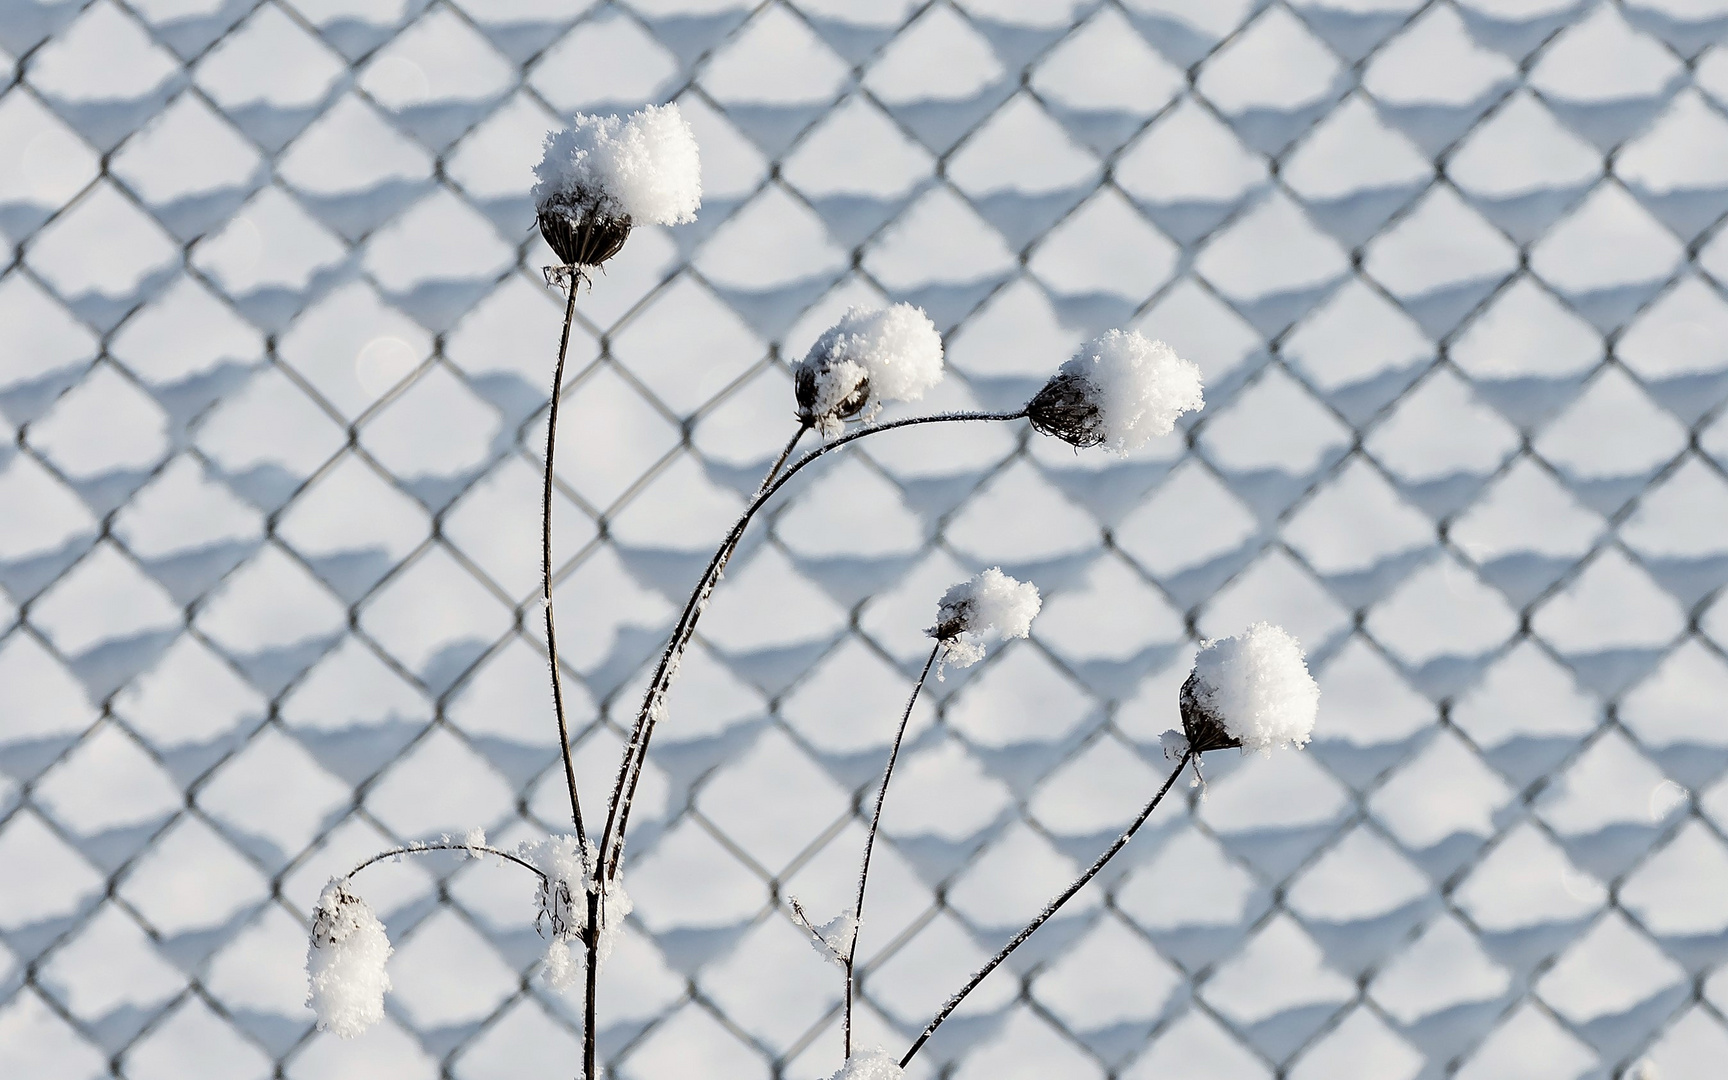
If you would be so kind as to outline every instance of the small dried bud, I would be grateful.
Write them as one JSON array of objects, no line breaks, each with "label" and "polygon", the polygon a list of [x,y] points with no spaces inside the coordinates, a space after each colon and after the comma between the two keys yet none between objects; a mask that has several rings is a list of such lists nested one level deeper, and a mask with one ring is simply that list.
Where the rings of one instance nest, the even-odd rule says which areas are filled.
[{"label": "small dried bud", "polygon": [[1081,347],[1028,403],[1027,414],[1034,428],[1081,448],[1101,445],[1123,456],[1156,438],[1168,434],[1181,414],[1203,407],[1201,373],[1195,365],[1178,357],[1166,343],[1148,340],[1138,333],[1112,330]]},{"label": "small dried bud", "polygon": [[1308,742],[1317,714],[1319,689],[1307,669],[1302,649],[1295,639],[1281,628],[1261,621],[1238,636],[1206,641],[1196,659],[1194,669],[1181,688],[1179,701],[1185,737],[1194,754],[1234,747],[1265,753],[1278,746],[1301,747]]},{"label": "small dried bud", "polygon": [[806,357],[793,368],[800,421],[830,436],[838,434],[849,418],[871,419],[886,401],[915,401],[943,377],[943,350],[940,336],[925,312],[904,302],[881,310],[851,308],[813,344]]},{"label": "small dried bud", "polygon": [[348,1039],[357,1036],[382,1019],[384,994],[392,986],[384,965],[393,951],[383,926],[367,903],[348,888],[347,880],[332,880],[323,890],[315,908],[307,959],[308,1003],[316,1014],[318,1027]]},{"label": "small dried bud", "polygon": [[950,587],[940,600],[937,621],[926,633],[947,645],[943,662],[966,668],[984,658],[986,638],[1028,637],[1031,622],[1041,608],[1041,599],[1035,585],[1021,582],[1005,574],[998,568],[990,568],[968,580]]}]

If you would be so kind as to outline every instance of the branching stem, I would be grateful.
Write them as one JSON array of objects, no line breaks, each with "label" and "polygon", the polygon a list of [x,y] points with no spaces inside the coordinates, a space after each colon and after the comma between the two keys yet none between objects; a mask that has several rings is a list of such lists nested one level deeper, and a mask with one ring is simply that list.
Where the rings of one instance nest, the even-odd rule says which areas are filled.
[{"label": "branching stem", "polygon": [[602,889],[617,872],[637,778],[678,661],[721,571],[755,514],[793,477],[819,458],[857,440],[891,430],[924,424],[972,421],[1009,421],[1026,417],[1024,408],[1010,412],[990,413],[976,412],[935,414],[868,426],[843,435],[810,451],[771,480],[765,480],[721,544],[689,597],[647,690],[621,764],[599,847],[602,869],[598,879]]},{"label": "branching stem", "polygon": [[904,1069],[932,1035],[967,996],[983,982],[992,972],[1101,871],[1130,840],[1163,799],[1194,755],[1191,750],[1181,760],[1159,790],[1144,807],[1136,819],[1098,858],[1092,865],[1063,892],[1051,900],[1041,912],[949,999],[900,1060],[900,1067]]},{"label": "branching stem", "polygon": [[852,1057],[852,1024],[856,979],[856,955],[861,929],[866,888],[874,844],[878,833],[886,795],[914,705],[945,642],[939,640],[933,648],[909,697],[894,739],[881,782],[864,848],[860,871],[851,938],[843,962],[845,973],[845,1005],[843,1019],[844,1058],[848,1060]]}]

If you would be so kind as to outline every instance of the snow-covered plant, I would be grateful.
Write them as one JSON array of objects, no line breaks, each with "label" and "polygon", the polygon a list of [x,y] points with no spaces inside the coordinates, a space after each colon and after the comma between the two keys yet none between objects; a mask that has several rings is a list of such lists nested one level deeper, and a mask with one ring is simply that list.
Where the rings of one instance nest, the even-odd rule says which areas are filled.
[{"label": "snow-covered plant", "polygon": [[1135,331],[1111,330],[1081,347],[1032,399],[1026,412],[1034,428],[1082,448],[1101,445],[1122,456],[1170,432],[1179,415],[1203,407],[1202,379],[1198,366],[1177,356],[1173,349],[1162,341],[1151,341]]},{"label": "snow-covered plant", "polygon": [[799,420],[829,437],[841,432],[847,419],[872,420],[885,402],[918,400],[943,377],[943,343],[933,323],[921,309],[901,302],[885,309],[850,308],[835,325],[820,336],[793,372]]},{"label": "snow-covered plant", "polygon": [[349,889],[347,879],[334,879],[325,886],[315,906],[307,958],[309,984],[307,1002],[316,1014],[318,1028],[346,1037],[355,1037],[382,1019],[384,997],[391,985],[385,964],[393,950],[382,923],[367,903]]},{"label": "snow-covered plant", "polygon": [[676,104],[648,107],[627,117],[576,114],[568,127],[547,134],[532,191],[540,231],[565,265],[580,267],[600,265],[619,251],[636,223],[671,225],[693,222],[700,204],[701,184],[698,148],[693,133]]},{"label": "snow-covered plant", "polygon": [[1036,586],[1018,581],[994,567],[949,588],[939,600],[937,622],[925,632],[945,645],[944,662],[962,668],[971,666],[984,658],[986,641],[1028,637],[1032,620],[1040,611],[1041,599]]},{"label": "snow-covered plant", "polygon": [[[548,410],[541,516],[541,596],[553,707],[573,831],[506,851],[488,845],[477,830],[463,838],[413,844],[376,855],[327,887],[314,913],[308,959],[309,997],[322,1027],[350,1037],[382,1017],[390,947],[381,922],[350,887],[354,876],[376,862],[432,851],[461,852],[517,865],[538,878],[536,926],[549,942],[542,965],[548,984],[562,991],[584,977],[583,1079],[600,1077],[596,1037],[597,972],[632,909],[620,878],[632,805],[654,733],[668,718],[667,695],[712,593],[748,526],[800,471],[856,441],[917,425],[1021,421],[1079,447],[1102,446],[1123,455],[1172,430],[1177,416],[1203,406],[1199,370],[1162,343],[1113,330],[1081,348],[1023,408],[1000,412],[950,412],[871,423],[885,402],[916,400],[942,377],[942,339],[925,313],[908,305],[847,312],[793,368],[797,425],[693,586],[648,681],[600,819],[585,818],[573,762],[553,606],[552,522],[554,458],[563,376],[578,290],[589,269],[616,253],[635,224],[689,222],[701,199],[696,145],[675,105],[622,117],[576,117],[569,128],[548,135],[534,191],[541,231],[563,265],[547,268],[547,281],[566,289],[565,314]],[[928,634],[935,640],[907,700],[879,781],[851,910],[817,926],[793,898],[790,915],[844,972],[843,1066],[832,1080],[898,1080],[906,1066],[970,992],[1100,872],[1144,824],[1186,767],[1207,751],[1229,747],[1263,750],[1307,743],[1319,696],[1294,639],[1276,627],[1257,623],[1239,637],[1206,642],[1178,702],[1184,732],[1167,735],[1164,749],[1177,764],[1118,839],[953,995],[899,1058],[882,1049],[854,1051],[853,1015],[859,975],[857,955],[875,841],[912,710],[938,661],[965,668],[984,660],[987,643],[1027,637],[1041,604],[1038,589],[991,567],[944,592]],[[813,429],[827,439],[794,460],[794,450]]]}]

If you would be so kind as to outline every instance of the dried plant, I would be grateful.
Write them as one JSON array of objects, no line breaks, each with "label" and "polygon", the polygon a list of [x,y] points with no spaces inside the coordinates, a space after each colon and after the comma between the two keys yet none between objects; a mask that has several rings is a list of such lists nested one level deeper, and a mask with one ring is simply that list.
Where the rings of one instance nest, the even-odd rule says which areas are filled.
[{"label": "dried plant", "polygon": [[[750,522],[798,472],[855,441],[916,425],[1029,421],[1033,429],[1081,448],[1101,447],[1121,455],[1173,430],[1177,418],[1204,405],[1199,370],[1163,343],[1115,329],[1084,345],[1023,408],[1006,412],[951,412],[872,424],[885,401],[917,401],[942,375],[942,340],[924,312],[903,303],[881,311],[849,310],[793,368],[795,429],[709,561],[674,624],[639,707],[596,837],[585,819],[574,767],[558,654],[552,590],[552,495],[560,393],[579,288],[596,268],[622,249],[636,223],[675,224],[692,220],[700,200],[696,144],[674,104],[623,117],[577,116],[569,128],[548,135],[534,191],[540,232],[563,264],[546,269],[547,281],[565,291],[566,305],[548,412],[541,523],[543,609],[553,702],[573,832],[508,851],[486,845],[481,834],[385,851],[329,883],[316,906],[308,953],[309,997],[321,1028],[352,1037],[382,1017],[390,947],[381,924],[353,887],[354,875],[379,861],[433,851],[461,851],[523,867],[538,879],[536,927],[548,941],[543,974],[556,990],[574,985],[578,971],[571,943],[581,945],[584,1004],[582,1077],[596,1080],[596,975],[631,907],[621,876],[626,834],[642,770],[683,655],[718,581]],[[949,589],[938,601],[931,648],[902,712],[875,797],[852,909],[819,926],[793,898],[790,915],[844,974],[843,1066],[834,1080],[894,1080],[971,992],[1100,872],[1137,833],[1191,762],[1198,774],[1202,754],[1223,749],[1263,752],[1306,744],[1317,713],[1318,693],[1297,641],[1278,627],[1259,622],[1237,637],[1205,642],[1177,702],[1182,730],[1166,733],[1163,749],[1176,765],[1116,840],[953,994],[901,1055],[853,1045],[858,943],[876,839],[910,716],[932,672],[981,660],[991,642],[1027,635],[1040,607],[1038,589],[991,568]],[[814,430],[826,441],[793,460],[797,445]]]}]

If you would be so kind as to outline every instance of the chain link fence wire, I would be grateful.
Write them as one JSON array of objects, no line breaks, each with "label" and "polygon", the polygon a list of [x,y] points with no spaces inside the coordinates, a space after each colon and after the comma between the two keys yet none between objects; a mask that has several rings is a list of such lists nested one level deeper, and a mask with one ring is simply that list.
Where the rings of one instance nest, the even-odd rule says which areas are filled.
[{"label": "chain link fence wire", "polygon": [[18,1080],[573,1076],[580,1005],[542,986],[527,875],[455,858],[385,867],[363,885],[397,942],[387,1022],[351,1044],[313,1032],[301,978],[307,913],[324,880],[381,848],[478,826],[506,845],[566,827],[536,608],[539,447],[560,312],[525,192],[543,132],[568,114],[678,99],[702,141],[707,198],[696,226],[641,230],[580,301],[558,461],[558,595],[585,791],[601,797],[653,653],[704,557],[793,426],[786,367],[849,302],[914,301],[949,335],[950,377],[920,408],[1016,406],[1083,337],[1120,324],[1169,340],[1206,370],[1208,406],[1185,430],[1123,462],[1002,427],[873,439],[794,491],[748,539],[698,638],[646,774],[627,874],[637,913],[603,980],[601,1051],[617,1077],[822,1077],[838,1066],[839,980],[788,919],[789,894],[822,920],[844,906],[861,845],[860,817],[942,588],[987,564],[1038,583],[1048,600],[1031,637],[932,687],[915,717],[864,923],[863,1041],[903,1047],[953,987],[1100,849],[1165,773],[1158,746],[1196,640],[1270,618],[1303,639],[1324,693],[1312,752],[1218,762],[1207,789],[1162,809],[1119,864],[977,993],[912,1070],[922,1076],[1382,1080],[1721,1076],[1728,939],[1728,627],[1717,599],[1728,557],[1728,239],[1728,4],[1695,0],[0,0],[0,432],[0,1075]]}]

